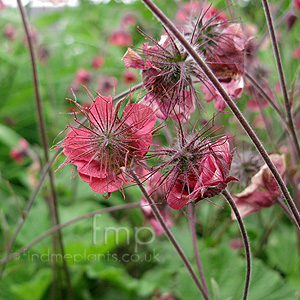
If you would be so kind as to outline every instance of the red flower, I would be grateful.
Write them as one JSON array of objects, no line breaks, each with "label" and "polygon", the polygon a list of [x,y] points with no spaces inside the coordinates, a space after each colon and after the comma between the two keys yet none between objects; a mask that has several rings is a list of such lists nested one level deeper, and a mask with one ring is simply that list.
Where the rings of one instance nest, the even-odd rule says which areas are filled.
[{"label": "red flower", "polygon": [[112,32],[110,38],[109,37],[109,42],[111,45],[118,46],[130,46],[132,43],[132,38],[130,33],[122,29],[119,29]]},{"label": "red flower", "polygon": [[[281,194],[280,188],[279,188],[275,179],[266,164],[261,167],[259,172],[251,179],[251,183],[242,193],[234,195],[233,196],[238,209],[242,217],[246,217],[248,215],[265,207],[269,207],[273,205],[277,199]],[[275,165],[282,177],[285,173],[286,169],[285,156],[283,155],[273,154],[269,156]],[[235,216],[232,212],[232,218],[235,219]]]},{"label": "red flower", "polygon": [[[164,198],[164,189],[162,185],[159,184],[162,182],[162,178],[159,173],[155,173],[147,182],[146,189],[148,193],[152,198],[157,205],[157,206],[160,211],[167,226],[169,227],[173,226],[173,222],[171,220],[169,216],[169,207],[165,205]],[[143,213],[145,217],[149,222],[158,236],[164,233],[164,231],[159,222],[155,217],[149,204],[147,200],[143,197],[140,202],[141,208]]]},{"label": "red flower", "polygon": [[5,4],[0,0],[0,11],[6,8]]},{"label": "red flower", "polygon": [[[104,97],[99,94],[93,101],[89,108],[83,108],[76,102],[74,102],[76,106],[84,116],[88,119],[90,126],[88,127],[84,125],[79,129],[72,126],[68,126],[71,130],[63,141],[57,144],[54,148],[63,148],[63,153],[68,157],[60,168],[69,163],[75,165],[80,176],[85,182],[88,182],[93,191],[100,193],[116,191],[122,187],[128,181],[123,174],[122,170],[133,166],[135,162],[146,154],[152,142],[152,129],[156,122],[156,118],[151,108],[141,104],[136,103],[127,105],[124,110],[121,117],[119,113],[121,103],[118,104],[115,110],[113,108],[113,102],[111,97]],[[75,113],[75,121],[82,125],[78,120]]]},{"label": "red flower", "polygon": [[173,142],[174,146],[159,150],[157,154],[154,153],[153,156],[158,155],[164,163],[157,168],[157,170],[162,169],[165,176],[166,193],[166,199],[169,205],[175,209],[180,209],[191,202],[196,203],[203,199],[212,197],[219,194],[224,189],[230,181],[237,179],[229,175],[232,159],[234,152],[230,150],[228,136],[214,137],[210,137],[212,133],[208,134],[212,127],[208,129],[203,133],[201,131],[191,136],[185,134],[179,125],[178,136],[176,142]]},{"label": "red flower", "polygon": [[172,208],[176,209],[180,209],[190,202],[197,202],[203,199],[212,197],[222,192],[222,190],[226,188],[229,182],[237,179],[229,175],[233,151],[230,151],[229,143],[226,137],[219,140],[212,145],[206,145],[206,153],[203,153],[203,157],[194,162],[194,166],[190,165],[190,169],[188,173],[181,174],[174,183],[172,176],[167,181],[166,185],[169,192],[168,191],[167,201]]}]

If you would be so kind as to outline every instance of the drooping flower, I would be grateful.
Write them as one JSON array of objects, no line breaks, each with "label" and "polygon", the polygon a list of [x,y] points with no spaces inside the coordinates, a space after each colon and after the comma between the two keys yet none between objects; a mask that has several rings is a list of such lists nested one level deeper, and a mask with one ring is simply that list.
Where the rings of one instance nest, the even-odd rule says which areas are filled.
[{"label": "drooping flower", "polygon": [[[233,195],[234,200],[238,209],[240,213],[241,217],[245,217],[250,214],[263,208],[272,206],[276,201],[277,198],[281,196],[281,191],[278,186],[276,181],[267,165],[266,164],[261,167],[259,172],[255,174],[251,180],[251,184],[242,192],[238,194]],[[285,155],[273,154],[269,156],[281,175],[284,176],[286,169]],[[235,216],[232,212],[232,218],[235,219]]]},{"label": "drooping flower", "polygon": [[165,119],[172,117],[175,121],[185,122],[189,119],[191,114],[195,109],[195,105],[194,100],[197,96],[193,84],[194,80],[201,80],[202,74],[200,69],[188,55],[182,47],[172,36],[167,33],[161,37],[160,43],[147,36],[147,38],[154,43],[154,46],[149,46],[149,43],[144,43],[141,52],[147,58],[143,59],[137,52],[129,48],[123,58],[123,61],[126,68],[134,68],[142,70],[142,80],[147,93],[142,102],[153,108],[158,118]]},{"label": "drooping flower", "polygon": [[[244,72],[244,57],[245,41],[243,37],[242,27],[238,24],[232,24],[222,29],[219,33],[219,38],[213,44],[208,47],[206,45],[206,61],[207,63],[231,98],[235,100],[241,96],[244,88],[244,80],[243,76]],[[209,82],[205,81],[201,87],[205,96],[204,100],[209,101],[207,102],[214,100],[217,111],[223,111],[227,105],[219,93]]]},{"label": "drooping flower", "polygon": [[89,70],[85,69],[81,69],[83,68],[79,69],[76,73],[76,75],[75,80],[76,84],[80,85],[88,83],[91,81],[92,76]]},{"label": "drooping flower", "polygon": [[109,43],[112,45],[117,46],[130,46],[132,43],[132,39],[131,34],[127,31],[123,29],[117,29],[112,32],[109,39]]},{"label": "drooping flower", "polygon": [[[166,224],[169,227],[173,226],[173,222],[171,220],[169,216],[169,208],[164,201],[164,197],[165,193],[164,188],[160,183],[162,180],[160,173],[156,173],[149,178],[148,177],[146,188],[147,191],[157,205],[158,209],[159,209]],[[155,217],[149,204],[147,200],[143,197],[140,202],[141,209],[145,217],[149,222],[158,236],[164,233],[164,231],[158,220]]]},{"label": "drooping flower", "polygon": [[120,189],[128,180],[124,175],[122,170],[131,167],[147,153],[148,149],[152,142],[152,129],[156,122],[156,118],[151,108],[138,103],[127,104],[123,112],[120,117],[120,102],[114,110],[112,97],[104,97],[99,94],[93,101],[89,108],[82,108],[76,101],[72,101],[82,114],[89,120],[89,126],[82,125],[77,119],[77,113],[74,112],[76,122],[84,127],[76,128],[70,125],[66,127],[71,129],[64,140],[58,143],[54,148],[63,148],[63,152],[67,157],[65,161],[60,168],[70,163],[77,167],[77,171],[82,179],[89,184],[93,191],[100,193],[109,193]]},{"label": "drooping flower", "polygon": [[164,162],[158,169],[162,169],[165,176],[165,183],[167,192],[166,197],[167,202],[173,209],[180,209],[190,203],[196,203],[203,199],[212,197],[222,192],[230,181],[237,179],[229,175],[230,168],[234,150],[230,150],[228,136],[210,137],[211,133],[206,136],[208,129],[201,133],[201,130],[195,134],[187,137],[183,132],[179,125],[178,138],[172,147],[160,150],[158,154]]}]

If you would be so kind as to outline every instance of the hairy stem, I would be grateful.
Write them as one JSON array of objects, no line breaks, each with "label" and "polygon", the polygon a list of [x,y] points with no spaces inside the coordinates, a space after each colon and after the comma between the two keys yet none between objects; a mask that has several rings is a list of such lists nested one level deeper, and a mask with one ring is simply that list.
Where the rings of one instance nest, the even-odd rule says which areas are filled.
[{"label": "hairy stem", "polygon": [[138,186],[144,196],[147,200],[151,208],[154,215],[161,225],[170,241],[181,258],[183,262],[190,274],[195,283],[203,296],[205,300],[209,300],[209,296],[206,294],[205,290],[202,285],[195,273],[191,265],[180,246],[171,232],[165,223],[154,201],[149,194],[148,194],[143,185],[137,176],[134,171],[130,171],[130,174]]},{"label": "hairy stem", "polygon": [[204,274],[198,247],[197,241],[197,237],[195,227],[195,222],[196,214],[194,211],[192,204],[191,203],[188,207],[188,211],[190,227],[191,232],[193,241],[193,246],[195,254],[196,260],[197,265],[201,281],[202,281],[203,287],[205,291],[209,298],[210,298],[210,296],[206,282]]},{"label": "hairy stem", "polygon": [[157,6],[153,4],[151,0],[142,0],[158,19],[178,40],[199,66],[210,81],[222,96],[224,100],[230,108],[233,113],[243,128],[250,138],[265,162],[274,176],[279,186],[282,191],[287,202],[291,210],[297,221],[297,227],[300,231],[300,216],[296,206],[281,176],[258,137],[235,103],[228,94],[214,74],[207,65],[204,61],[197,53],[194,49],[184,37],[177,29],[174,25],[162,12]]},{"label": "hairy stem", "polygon": [[246,270],[245,287],[244,289],[243,300],[246,300],[247,298],[248,293],[249,289],[251,272],[251,253],[250,244],[246,229],[245,227],[242,219],[235,203],[231,195],[228,191],[227,189],[224,189],[222,193],[231,207],[235,215],[240,228],[241,233],[244,245],[246,258],[246,266],[247,264]]},{"label": "hairy stem", "polygon": [[274,25],[269,6],[268,0],[262,0],[263,5],[266,18],[271,39],[274,53],[280,81],[281,87],[282,88],[284,101],[286,113],[288,125],[293,143],[295,148],[298,162],[300,162],[300,147],[297,138],[291,111],[291,105],[288,97],[283,68],[277,40],[275,33]]},{"label": "hairy stem", "polygon": [[138,207],[141,205],[138,203],[131,203],[123,205],[117,206],[116,206],[98,210],[93,212],[88,213],[65,222],[57,225],[53,227],[41,235],[33,241],[11,255],[0,261],[0,264],[5,265],[7,262],[15,259],[37,244],[41,241],[59,230],[60,230],[68,226],[77,222],[91,217],[95,215],[112,212],[125,209],[129,209]]}]

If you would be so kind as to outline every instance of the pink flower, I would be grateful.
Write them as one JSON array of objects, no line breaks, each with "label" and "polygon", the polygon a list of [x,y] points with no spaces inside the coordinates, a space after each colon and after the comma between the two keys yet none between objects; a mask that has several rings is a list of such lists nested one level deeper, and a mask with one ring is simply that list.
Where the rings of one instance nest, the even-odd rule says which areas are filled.
[{"label": "pink flower", "polygon": [[123,16],[121,22],[121,26],[125,28],[127,28],[131,26],[135,26],[136,24],[136,17],[132,14],[127,14]]},{"label": "pink flower", "polygon": [[202,22],[205,23],[210,19],[215,16],[216,21],[223,21],[228,19],[226,15],[223,12],[219,12],[215,7],[201,4],[200,2],[192,1],[189,2],[184,4],[180,10],[176,13],[176,20],[180,23],[185,23],[189,21],[193,21],[193,19],[197,19],[200,14],[202,17]]},{"label": "pink flower", "polygon": [[[165,195],[164,189],[160,182],[162,182],[162,178],[159,173],[155,173],[147,182],[146,189],[148,193],[156,203],[158,208],[160,211],[167,226],[169,227],[173,226],[173,222],[171,220],[169,216],[169,207],[165,205],[164,198],[164,193]],[[149,204],[147,200],[143,197],[140,202],[141,208],[143,213],[145,217],[149,222],[158,236],[164,233],[164,231],[159,222],[155,217]]]},{"label": "pink flower", "polygon": [[299,12],[300,12],[300,0],[294,0],[295,9]]},{"label": "pink flower", "polygon": [[80,85],[85,84],[90,82],[92,78],[92,76],[90,72],[91,71],[89,71],[85,69],[79,69],[76,73],[75,83],[78,85]]},{"label": "pink flower", "polygon": [[[206,82],[201,85],[201,89],[205,96],[203,100],[209,102],[213,100],[214,100],[215,108],[216,106],[217,111],[223,111],[227,106],[227,105],[220,93],[208,82]],[[235,77],[237,78],[230,78],[229,77],[228,82],[219,79],[222,85],[230,96],[234,100],[242,96],[244,85],[244,81],[243,77],[239,76]]]},{"label": "pink flower", "polygon": [[229,182],[237,179],[229,175],[229,174],[233,153],[230,149],[227,138],[225,137],[216,142],[213,146],[208,146],[207,153],[202,158],[195,162],[195,166],[190,166],[190,173],[181,175],[174,183],[172,176],[166,183],[168,191],[167,201],[170,206],[175,209],[180,209],[189,203],[193,202],[196,203],[203,199],[212,197],[222,192],[222,190],[226,188]]},{"label": "pink flower", "polygon": [[92,63],[92,67],[96,70],[100,69],[103,66],[104,62],[104,58],[100,56],[96,56],[98,57],[93,58]]},{"label": "pink flower", "polygon": [[110,94],[113,90],[113,89],[116,84],[116,80],[115,78],[111,76],[101,75],[98,79],[98,89],[102,94],[106,95]]},{"label": "pink flower", "polygon": [[196,203],[203,199],[212,197],[222,192],[230,181],[238,179],[229,176],[232,158],[234,153],[230,148],[227,136],[211,137],[213,125],[208,129],[203,126],[203,133],[201,130],[192,135],[186,135],[179,122],[178,136],[172,147],[166,148],[159,150],[157,154],[163,162],[156,170],[162,170],[165,177],[164,180],[167,193],[166,196],[167,203],[174,209],[180,209],[190,203]]},{"label": "pink flower", "polygon": [[10,24],[7,24],[4,28],[4,35],[10,40],[14,40],[16,37],[16,31],[15,27]]},{"label": "pink flower", "polygon": [[194,98],[196,95],[193,85],[193,80],[202,78],[202,72],[194,62],[188,56],[179,44],[177,45],[175,40],[170,35],[163,35],[159,43],[151,39],[155,45],[150,47],[148,43],[144,43],[141,52],[147,59],[143,59],[138,53],[129,48],[123,58],[123,61],[126,68],[142,69],[142,78],[145,88],[148,92],[142,102],[152,107],[158,118],[165,119],[172,117],[175,121],[185,122],[189,119],[191,114],[195,109]]},{"label": "pink flower", "polygon": [[10,152],[10,155],[13,160],[20,164],[24,163],[23,162],[23,158],[29,155],[29,146],[27,141],[23,138],[22,137],[19,141],[19,148],[12,148]]},{"label": "pink flower", "polygon": [[[263,208],[272,206],[276,201],[277,198],[281,195],[281,191],[277,184],[275,179],[266,164],[261,167],[259,172],[251,179],[251,183],[243,192],[239,194],[233,195],[234,200],[241,215],[241,217],[245,217],[250,214]],[[285,156],[283,155],[273,154],[269,156],[281,175],[284,176],[286,169]],[[232,214],[232,218],[235,219],[233,212]]]},{"label": "pink flower", "polygon": [[123,74],[123,79],[124,83],[129,85],[137,82],[138,79],[135,73],[131,70],[126,70]]},{"label": "pink flower", "polygon": [[5,4],[0,0],[0,11],[6,8]]},{"label": "pink flower", "polygon": [[294,50],[293,54],[293,58],[296,59],[300,59],[300,46],[299,46]]},{"label": "pink flower", "polygon": [[[123,175],[127,168],[131,168],[140,159],[147,153],[148,149],[152,142],[152,130],[156,122],[156,118],[151,108],[141,104],[136,103],[127,105],[120,116],[120,102],[114,111],[112,97],[105,97],[98,94],[89,108],[82,108],[77,102],[73,102],[79,110],[89,121],[89,127],[85,125],[81,128],[76,128],[70,125],[68,127],[71,129],[64,140],[58,143],[54,148],[63,148],[63,152],[67,158],[60,168],[69,163],[75,165],[80,176],[83,180],[89,184],[93,191],[100,193],[109,193],[120,189],[129,180]],[[77,119],[77,113],[74,112],[76,122],[82,125]]]},{"label": "pink flower", "polygon": [[112,32],[109,39],[109,43],[112,45],[117,46],[130,46],[132,43],[132,38],[130,33],[122,29],[117,29]]}]

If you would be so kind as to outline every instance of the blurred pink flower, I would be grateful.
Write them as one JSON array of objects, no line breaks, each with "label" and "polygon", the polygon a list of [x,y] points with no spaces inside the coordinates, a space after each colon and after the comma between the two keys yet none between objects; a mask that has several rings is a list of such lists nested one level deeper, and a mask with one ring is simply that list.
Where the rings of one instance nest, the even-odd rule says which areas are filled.
[{"label": "blurred pink flower", "polygon": [[300,12],[300,0],[294,0],[294,4],[297,11]]},{"label": "blurred pink flower", "polygon": [[98,89],[102,94],[106,95],[110,94],[113,90],[113,89],[116,84],[116,80],[115,78],[111,76],[101,75],[98,79]]},{"label": "blurred pink flower", "polygon": [[0,11],[6,8],[5,4],[1,1],[3,0],[0,0]]},{"label": "blurred pink flower", "polygon": [[299,46],[294,50],[293,54],[293,58],[296,59],[300,59],[300,46]]},{"label": "blurred pink flower", "polygon": [[127,28],[131,26],[135,26],[136,24],[136,17],[132,14],[126,14],[122,17],[121,24],[122,28]]},{"label": "blurred pink flower", "polygon": [[[162,177],[160,173],[156,173],[147,180],[146,189],[148,193],[152,198],[157,205],[158,209],[159,209],[166,224],[168,228],[169,227],[173,226],[173,222],[171,220],[169,216],[169,208],[164,201],[164,196],[165,194],[163,186],[161,185]],[[158,236],[164,233],[164,231],[159,222],[155,217],[149,204],[147,200],[143,197],[140,202],[141,208],[143,213],[145,217],[149,222]]]},{"label": "blurred pink flower", "polygon": [[210,19],[213,17],[218,21],[223,21],[228,19],[228,18],[224,12],[219,12],[216,8],[211,5],[203,4],[201,2],[195,1],[190,1],[190,2],[183,4],[176,14],[176,18],[177,22],[181,23],[185,23],[194,19],[197,19],[200,14],[203,16],[202,21],[204,23],[205,23]]},{"label": "blurred pink flower", "polygon": [[131,70],[126,70],[123,74],[123,79],[124,83],[129,85],[137,82],[138,79],[136,74]]},{"label": "blurred pink flower", "polygon": [[104,58],[100,56],[96,56],[98,57],[93,58],[92,63],[92,67],[96,70],[100,69],[103,66],[104,62]]},{"label": "blurred pink flower", "polygon": [[85,69],[80,69],[76,72],[75,83],[79,85],[85,84],[90,82],[92,78],[91,72]]},{"label": "blurred pink flower", "polygon": [[131,35],[128,31],[121,29],[117,29],[112,32],[109,38],[109,42],[111,45],[118,46],[130,46],[132,43],[132,39]]},{"label": "blurred pink flower", "polygon": [[19,146],[20,147],[16,148],[15,147],[11,149],[10,154],[11,158],[18,163],[21,164],[23,163],[23,158],[29,155],[29,146],[27,141],[23,138],[22,137],[19,141]]},{"label": "blurred pink flower", "polygon": [[15,27],[10,24],[6,24],[4,28],[4,34],[8,39],[13,40],[16,38],[16,31]]},{"label": "blurred pink flower", "polygon": [[242,248],[244,247],[243,240],[240,238],[236,238],[238,239],[232,239],[230,242],[230,248],[234,250],[237,249]]},{"label": "blurred pink flower", "polygon": [[[277,184],[275,179],[266,164],[261,167],[259,172],[251,179],[251,184],[241,193],[233,195],[234,200],[242,218],[250,214],[263,208],[272,206],[276,201],[277,198],[281,196],[281,191]],[[284,176],[286,169],[285,155],[273,154],[269,156],[281,175]],[[232,211],[232,218],[235,219],[235,216]]]},{"label": "blurred pink flower", "polygon": [[[75,165],[80,176],[83,180],[89,184],[93,191],[100,193],[109,193],[119,189],[129,181],[124,175],[122,170],[133,166],[136,161],[140,159],[147,153],[148,149],[152,142],[152,130],[156,122],[156,118],[150,107],[137,103],[131,104],[127,104],[121,116],[119,112],[121,104],[120,102],[114,111],[112,97],[104,97],[99,94],[93,101],[89,108],[84,108],[75,101],[72,102],[88,120],[90,125],[79,128],[70,125],[66,127],[71,129],[65,139],[58,143],[53,148],[63,148],[63,152],[67,157],[65,161],[60,167],[61,168],[69,163]],[[78,113],[74,113],[76,122],[82,125],[77,119]]]}]

